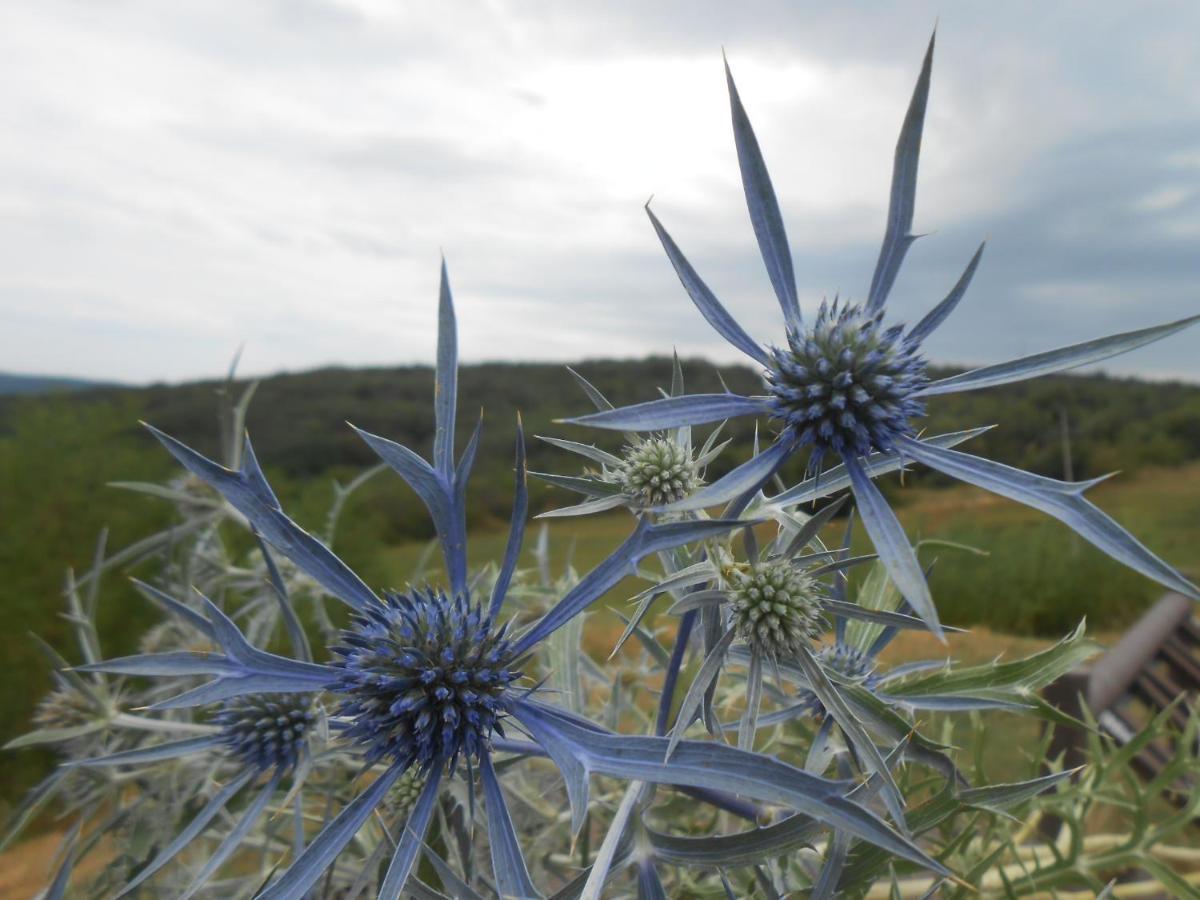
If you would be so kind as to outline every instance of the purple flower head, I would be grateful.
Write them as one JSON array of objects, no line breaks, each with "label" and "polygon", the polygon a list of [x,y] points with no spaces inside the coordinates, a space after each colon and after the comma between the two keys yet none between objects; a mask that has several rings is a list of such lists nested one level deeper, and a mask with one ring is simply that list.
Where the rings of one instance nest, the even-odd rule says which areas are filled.
[{"label": "purple flower head", "polygon": [[311,729],[316,717],[311,694],[251,694],[228,699],[214,717],[214,722],[222,727],[220,741],[232,756],[255,769],[285,772],[294,768],[306,752]]},{"label": "purple flower head", "polygon": [[340,658],[343,675],[330,689],[345,697],[335,713],[346,721],[344,734],[364,749],[368,762],[383,759],[427,768],[445,765],[453,767],[462,754],[474,759],[489,748],[493,730],[503,736],[501,721],[514,701],[512,685],[522,674],[512,668],[513,655],[503,627],[495,631],[481,606],[460,595],[452,599],[440,591],[428,589],[404,594],[387,593],[383,602],[364,609],[342,634],[342,645],[333,649]]},{"label": "purple flower head", "polygon": [[806,330],[788,329],[788,347],[771,349],[772,365],[765,374],[772,401],[770,415],[790,431],[800,445],[811,445],[815,462],[831,450],[837,457],[846,452],[865,457],[871,452],[892,450],[897,436],[915,434],[911,420],[924,414],[925,406],[913,393],[926,384],[925,363],[916,346],[904,340],[901,326],[883,327],[881,313],[871,314],[854,305],[834,303],[830,306],[823,303],[814,324]]}]

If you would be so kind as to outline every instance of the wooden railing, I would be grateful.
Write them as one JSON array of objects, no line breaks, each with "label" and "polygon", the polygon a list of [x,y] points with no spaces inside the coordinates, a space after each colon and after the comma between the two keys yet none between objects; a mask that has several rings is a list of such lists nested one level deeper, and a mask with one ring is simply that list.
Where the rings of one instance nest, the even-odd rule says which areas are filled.
[{"label": "wooden railing", "polygon": [[[1200,696],[1200,629],[1194,616],[1195,602],[1177,593],[1167,593],[1120,640],[1089,667],[1069,673],[1044,690],[1046,700],[1078,719],[1084,701],[1102,730],[1122,745],[1142,730],[1150,720],[1182,696],[1171,712],[1172,719],[1182,728]],[[1066,768],[1085,764],[1085,735],[1078,729],[1056,726],[1048,755],[1052,759],[1063,753]],[[1176,750],[1162,742],[1150,742],[1134,759],[1135,769],[1148,780],[1158,775]],[[1163,793],[1178,804],[1198,785],[1171,785]],[[1043,831],[1057,831],[1058,823],[1047,819]]]}]

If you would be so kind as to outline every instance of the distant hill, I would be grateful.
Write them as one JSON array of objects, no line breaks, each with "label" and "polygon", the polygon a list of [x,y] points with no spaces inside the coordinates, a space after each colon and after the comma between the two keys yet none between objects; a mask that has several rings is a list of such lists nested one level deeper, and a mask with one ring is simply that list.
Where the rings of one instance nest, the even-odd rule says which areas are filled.
[{"label": "distant hill", "polygon": [[100,382],[74,378],[55,376],[25,375],[0,372],[0,395],[31,394],[84,390],[96,388],[113,386],[112,382]]},{"label": "distant hill", "polygon": [[[929,434],[988,424],[1000,426],[971,443],[970,451],[1042,474],[1080,479],[1147,465],[1174,465],[1200,459],[1200,385],[1095,376],[1064,375],[932,399],[926,424]],[[259,382],[246,421],[260,459],[273,476],[300,484],[335,470],[360,469],[378,460],[346,423],[395,439],[427,454],[432,440],[433,372],[427,366],[387,368],[331,368],[266,377]],[[135,387],[88,386],[90,390],[28,396],[0,396],[0,450],[7,439],[11,478],[22,479],[21,468],[38,469],[66,446],[88,455],[87,467],[99,480],[136,480],[163,469],[167,456],[135,423],[141,418],[209,454],[217,451],[217,381]],[[555,419],[590,411],[591,405],[561,364],[492,363],[465,366],[460,374],[459,443],[464,444],[481,409],[487,412],[473,481],[481,495],[472,505],[477,516],[507,516],[515,419],[520,411],[529,437],[530,469],[563,472],[580,460],[533,439],[538,434],[566,436],[619,450],[622,435],[554,424]],[[671,360],[654,356],[643,360],[586,360],[575,366],[617,405],[653,399],[671,380]],[[718,392],[723,382],[736,392],[761,393],[761,378],[747,366],[720,366],[696,359],[683,361],[689,391]],[[393,514],[401,531],[414,536],[426,527],[419,505],[407,503]],[[752,423],[739,422],[726,429],[736,442],[725,458],[744,457],[753,436]],[[127,446],[138,466],[132,471],[112,470],[115,445]],[[561,491],[551,498],[539,486],[533,494],[534,503],[562,502]],[[783,473],[786,479],[799,477],[801,461]],[[913,474],[936,484],[938,476],[917,472]],[[719,460],[712,475],[728,464]]]}]

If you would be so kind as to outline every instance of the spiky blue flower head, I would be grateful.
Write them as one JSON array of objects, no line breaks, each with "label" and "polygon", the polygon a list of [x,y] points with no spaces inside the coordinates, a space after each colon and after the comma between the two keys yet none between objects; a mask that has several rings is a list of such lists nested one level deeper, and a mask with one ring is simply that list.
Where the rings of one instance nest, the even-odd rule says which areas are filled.
[{"label": "spiky blue flower head", "polygon": [[487,750],[493,729],[503,736],[502,720],[515,698],[511,686],[522,674],[512,668],[513,657],[505,626],[496,631],[480,605],[461,595],[451,598],[438,589],[386,594],[383,601],[365,608],[341,635],[342,645],[334,648],[344,674],[330,689],[346,696],[335,713],[345,721],[344,734],[364,749],[368,761],[386,759],[427,769],[455,763],[460,755],[475,757]]},{"label": "spiky blue flower head", "polygon": [[841,304],[835,299],[832,305],[822,303],[814,324],[805,330],[788,329],[788,347],[771,349],[772,364],[765,375],[772,400],[770,417],[782,422],[801,445],[811,445],[818,460],[827,452],[865,456],[874,451],[891,450],[897,437],[915,433],[910,420],[925,413],[925,405],[913,394],[927,383],[926,365],[915,343],[905,341],[902,326],[884,326],[881,311],[872,315],[854,304]]},{"label": "spiky blue flower head", "polygon": [[215,724],[221,725],[220,741],[234,758],[256,769],[285,772],[295,767],[305,752],[312,727],[316,719],[312,694],[253,694],[236,697],[226,701],[214,717]]}]

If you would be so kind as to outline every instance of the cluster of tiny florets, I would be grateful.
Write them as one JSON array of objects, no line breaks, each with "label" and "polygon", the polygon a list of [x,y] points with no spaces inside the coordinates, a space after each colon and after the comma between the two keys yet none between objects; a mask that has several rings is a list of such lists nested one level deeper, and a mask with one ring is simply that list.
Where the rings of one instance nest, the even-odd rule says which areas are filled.
[{"label": "cluster of tiny florets", "polygon": [[407,770],[395,783],[389,791],[384,801],[384,810],[387,818],[396,819],[407,816],[410,811],[416,804],[422,792],[426,780],[424,775],[416,766]]},{"label": "cluster of tiny florets", "polygon": [[495,632],[480,606],[459,595],[452,600],[439,591],[387,594],[384,601],[361,612],[341,636],[342,645],[334,648],[344,674],[330,689],[345,696],[337,711],[347,737],[364,748],[369,762],[385,758],[426,769],[443,764],[452,768],[460,755],[477,756],[487,749],[493,729],[504,735],[500,720],[507,712],[512,700],[510,686],[522,673],[510,669],[512,658],[504,627]]},{"label": "cluster of tiny florets", "polygon": [[791,657],[804,645],[820,634],[822,629],[820,602],[821,596],[818,582],[785,562],[764,564],[747,572],[734,572],[731,593],[731,608],[733,623],[741,637],[750,644],[777,657]]},{"label": "cluster of tiny florets", "polygon": [[59,687],[52,691],[39,702],[33,717],[34,724],[40,728],[56,730],[74,728],[85,725],[95,717],[95,710],[93,704],[86,696],[68,687]]},{"label": "cluster of tiny florets", "polygon": [[[61,684],[38,702],[32,721],[38,729],[61,731],[79,729],[95,722],[101,715],[93,701],[85,695],[69,686]],[[87,732],[57,743],[57,748],[64,757],[75,759],[87,757],[104,746],[105,733],[102,729]]]},{"label": "cluster of tiny florets", "polygon": [[633,498],[638,505],[649,507],[661,506],[684,499],[702,483],[690,450],[686,447],[664,438],[652,438],[630,445],[624,454],[622,466],[616,474],[624,493]]},{"label": "cluster of tiny florets", "polygon": [[279,693],[241,696],[228,700],[214,717],[214,722],[222,727],[221,741],[235,758],[258,769],[290,770],[299,762],[306,749],[311,728],[316,718],[312,696],[308,694]]},{"label": "cluster of tiny florets", "polygon": [[783,422],[800,445],[811,445],[818,460],[826,451],[861,456],[891,449],[897,437],[914,433],[910,420],[924,413],[924,405],[912,394],[926,383],[925,362],[915,347],[904,340],[901,326],[883,328],[881,314],[869,315],[856,305],[840,305],[836,301],[830,306],[823,303],[813,326],[806,332],[788,331],[789,347],[772,349],[774,365],[767,373],[768,388],[773,399],[772,417]]}]

